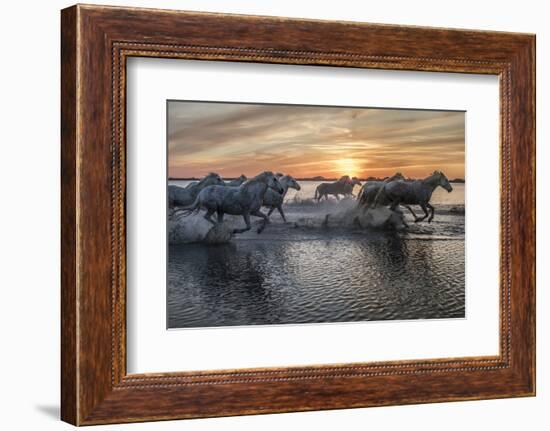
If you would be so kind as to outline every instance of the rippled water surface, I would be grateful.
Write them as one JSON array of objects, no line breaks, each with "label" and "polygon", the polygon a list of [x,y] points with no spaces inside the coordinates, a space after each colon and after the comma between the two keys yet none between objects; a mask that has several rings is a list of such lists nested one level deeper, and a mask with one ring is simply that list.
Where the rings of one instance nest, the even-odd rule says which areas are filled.
[{"label": "rippled water surface", "polygon": [[355,203],[351,202],[330,202],[317,206],[288,204],[285,209],[290,223],[284,224],[278,214],[273,214],[272,221],[260,236],[254,230],[236,237],[229,243],[220,245],[194,244],[170,245],[168,261],[168,327],[175,328],[252,325],[444,318],[463,318],[465,313],[464,231],[464,192],[446,205],[436,206],[436,217],[432,223],[413,224],[404,232],[366,230],[337,224],[321,227],[320,222],[326,213]]}]

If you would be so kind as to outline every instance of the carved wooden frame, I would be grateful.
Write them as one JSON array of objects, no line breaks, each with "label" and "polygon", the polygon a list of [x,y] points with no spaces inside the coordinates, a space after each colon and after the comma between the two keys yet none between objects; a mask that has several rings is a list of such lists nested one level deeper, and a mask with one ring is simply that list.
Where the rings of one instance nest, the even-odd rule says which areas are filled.
[{"label": "carved wooden frame", "polygon": [[[62,156],[62,384],[61,419],[76,425],[359,407],[535,395],[535,35],[337,22],[110,7],[77,5],[62,11],[61,45],[62,49]],[[409,70],[492,74],[500,76],[501,172],[500,355],[496,356],[274,368],[128,375],[126,371],[125,274],[125,141],[126,58],[133,56]]]}]

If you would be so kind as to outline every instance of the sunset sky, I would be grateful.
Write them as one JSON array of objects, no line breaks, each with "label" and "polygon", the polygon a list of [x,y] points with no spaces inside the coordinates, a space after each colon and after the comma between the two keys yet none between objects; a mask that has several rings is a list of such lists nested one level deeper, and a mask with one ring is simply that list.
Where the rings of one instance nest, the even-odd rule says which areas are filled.
[{"label": "sunset sky", "polygon": [[339,177],[346,174],[363,178],[370,176],[385,177],[399,171],[410,177],[425,177],[435,170],[441,170],[450,178],[464,178],[465,148],[465,112],[307,106],[291,105],[272,105],[169,101],[168,106],[168,151],[169,176],[173,178],[200,177],[210,172],[217,172],[223,177],[236,177],[243,173],[249,177],[266,170],[288,174],[298,178],[318,176]]}]

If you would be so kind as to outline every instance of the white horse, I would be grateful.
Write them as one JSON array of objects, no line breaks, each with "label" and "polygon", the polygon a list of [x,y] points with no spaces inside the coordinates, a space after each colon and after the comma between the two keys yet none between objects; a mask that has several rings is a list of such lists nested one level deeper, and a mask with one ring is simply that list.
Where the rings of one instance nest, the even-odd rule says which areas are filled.
[{"label": "white horse", "polygon": [[210,173],[202,179],[196,184],[187,188],[182,187],[175,185],[168,185],[168,202],[170,208],[185,206],[189,205],[194,202],[199,192],[206,187],[212,185],[223,185],[225,184],[221,178],[217,173]]},{"label": "white horse", "polygon": [[286,195],[289,188],[292,188],[296,190],[300,190],[302,188],[299,184],[292,176],[288,175],[284,175],[278,178],[278,179],[283,189],[283,194],[278,193],[271,189],[268,189],[265,195],[264,194],[263,206],[271,208],[270,209],[267,215],[269,217],[276,208],[278,210],[285,223],[287,221],[284,213],[282,207],[284,200],[285,195]]},{"label": "white horse", "polygon": [[261,217],[264,222],[257,230],[258,234],[262,232],[269,220],[267,216],[260,211],[266,193],[269,188],[274,190],[278,193],[282,193],[283,189],[280,183],[272,172],[266,171],[247,181],[238,187],[230,187],[215,185],[204,188],[198,195],[193,204],[181,209],[187,215],[193,212],[197,212],[202,208],[207,210],[204,218],[212,224],[217,225],[210,217],[217,211],[217,224],[223,223],[224,214],[238,215],[242,215],[246,224],[246,228],[240,229],[234,229],[233,233],[241,233],[251,229],[250,219],[250,215]]}]

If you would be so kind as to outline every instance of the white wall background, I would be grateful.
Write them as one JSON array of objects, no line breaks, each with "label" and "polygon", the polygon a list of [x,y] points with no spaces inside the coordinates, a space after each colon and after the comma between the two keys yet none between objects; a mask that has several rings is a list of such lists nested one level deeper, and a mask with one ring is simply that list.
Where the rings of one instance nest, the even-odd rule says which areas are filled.
[{"label": "white wall background", "polygon": [[[0,125],[0,194],[3,204],[0,211],[0,314],[1,326],[0,379],[1,425],[2,429],[69,429],[70,425],[58,422],[59,398],[59,128],[59,20],[59,10],[72,3],[64,1],[48,1],[4,2],[0,19],[2,58],[0,69],[1,120]],[[550,149],[543,144],[548,140],[550,129],[546,120],[550,117],[550,30],[545,2],[533,0],[513,1],[463,1],[457,2],[425,1],[362,2],[350,0],[329,1],[285,0],[189,0],[173,1],[134,0],[113,2],[104,0],[100,3],[136,6],[388,23],[527,32],[537,33],[538,201],[538,397],[532,398],[273,415],[99,427],[95,429],[192,430],[240,430],[317,429],[322,430],[351,429],[463,430],[484,427],[501,430],[546,429],[550,421],[549,324],[548,311],[550,298],[543,290],[550,276],[544,265],[549,253],[550,229],[541,221],[550,217],[549,174],[542,175],[545,162],[550,162]]]}]

